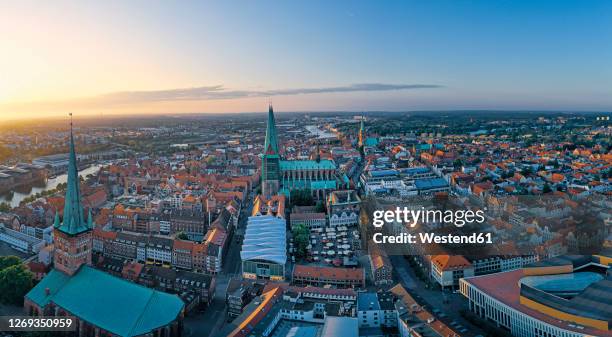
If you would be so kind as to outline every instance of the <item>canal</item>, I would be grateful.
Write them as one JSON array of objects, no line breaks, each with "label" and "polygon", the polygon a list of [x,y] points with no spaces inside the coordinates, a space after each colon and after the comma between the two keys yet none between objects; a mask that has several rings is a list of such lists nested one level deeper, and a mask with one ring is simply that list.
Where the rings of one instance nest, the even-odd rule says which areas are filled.
[{"label": "canal", "polygon": [[[7,193],[0,195],[0,203],[4,202],[8,203],[12,207],[18,207],[21,201],[30,196],[45,191],[55,189],[58,185],[67,181],[67,174],[63,174],[47,180],[32,184],[18,187],[11,193]],[[80,171],[79,170],[79,175],[85,177],[91,174],[96,174],[103,165],[94,165]]]}]

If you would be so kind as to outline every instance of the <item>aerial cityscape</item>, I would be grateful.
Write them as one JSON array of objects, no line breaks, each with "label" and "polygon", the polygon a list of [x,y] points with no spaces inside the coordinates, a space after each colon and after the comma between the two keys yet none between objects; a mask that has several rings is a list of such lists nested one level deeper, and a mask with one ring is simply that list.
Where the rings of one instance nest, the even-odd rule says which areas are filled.
[{"label": "aerial cityscape", "polygon": [[473,1],[337,2],[75,2],[33,3],[8,1],[0,6],[0,34],[7,37],[0,62],[0,337],[133,337],[612,337],[612,86],[611,3],[606,1],[512,2]]},{"label": "aerial cityscape", "polygon": [[[267,113],[247,115],[232,120],[202,115],[150,121],[159,126],[117,126],[114,119],[75,123],[66,116],[63,128],[30,127],[3,131],[3,144],[13,144],[0,178],[5,189],[0,216],[0,246],[7,265],[4,288],[3,314],[75,316],[83,335],[292,336],[296,334],[332,336],[336,328],[362,336],[530,335],[531,329],[547,329],[554,336],[609,336],[611,274],[606,271],[612,260],[612,244],[610,216],[612,165],[610,115],[581,113],[468,113],[464,112],[391,114],[275,114],[271,104]],[[387,209],[404,204],[433,205],[439,198],[452,203],[471,202],[469,207],[487,209],[485,231],[495,233],[494,252],[459,255],[443,246],[430,256],[425,245],[410,245],[412,251],[399,253],[372,242],[369,207]],[[28,164],[18,154],[38,148],[61,152],[32,158]],[[408,232],[412,229],[397,222],[389,232]]]}]

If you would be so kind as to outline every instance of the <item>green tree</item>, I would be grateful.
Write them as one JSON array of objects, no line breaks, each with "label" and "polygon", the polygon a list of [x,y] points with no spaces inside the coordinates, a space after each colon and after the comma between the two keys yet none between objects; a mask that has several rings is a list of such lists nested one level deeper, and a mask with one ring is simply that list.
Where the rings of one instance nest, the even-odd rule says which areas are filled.
[{"label": "green tree", "polygon": [[16,305],[20,305],[23,304],[23,298],[32,287],[33,285],[33,274],[21,263],[10,266],[0,270],[0,303]]},{"label": "green tree", "polygon": [[533,172],[531,166],[528,166],[526,167],[521,170],[521,174],[524,176],[528,176],[529,175]]},{"label": "green tree", "polygon": [[314,202],[311,191],[310,189],[295,189],[297,190],[292,190],[290,193],[290,201],[292,205],[305,206],[310,206],[314,204]]},{"label": "green tree", "polygon": [[316,205],[316,212],[322,213],[325,212],[325,206],[323,202],[322,201],[318,201]]},{"label": "green tree", "polygon": [[188,240],[189,239],[188,235],[184,232],[178,232],[176,235],[176,239],[184,240]]},{"label": "green tree", "polygon": [[9,212],[11,208],[9,204],[7,202],[3,202],[1,203],[0,204],[0,212]]},{"label": "green tree", "polygon": [[296,250],[296,255],[301,258],[305,257],[307,252],[307,247],[309,243],[309,235],[310,233],[308,227],[304,224],[300,224],[292,227],[292,235]]},{"label": "green tree", "polygon": [[552,190],[549,184],[547,182],[545,185],[544,183],[543,189],[543,193],[546,194],[552,192]]},{"label": "green tree", "polygon": [[16,256],[0,256],[0,271],[12,266],[21,264],[22,263],[20,259]]}]

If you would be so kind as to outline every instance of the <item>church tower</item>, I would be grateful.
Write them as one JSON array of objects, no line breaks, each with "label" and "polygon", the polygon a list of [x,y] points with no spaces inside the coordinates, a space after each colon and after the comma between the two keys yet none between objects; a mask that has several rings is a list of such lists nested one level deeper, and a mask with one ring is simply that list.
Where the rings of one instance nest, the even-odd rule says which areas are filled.
[{"label": "church tower", "polygon": [[55,247],[54,258],[54,262],[55,268],[69,275],[73,275],[79,268],[82,264],[91,264],[92,242],[92,230],[94,226],[91,212],[90,210],[86,221],[81,201],[78,172],[71,121],[69,163],[68,168],[67,185],[65,197],[65,203],[62,222],[60,222],[59,212],[56,212],[54,224],[54,243]]},{"label": "church tower", "polygon": [[365,117],[363,115],[360,122],[360,127],[358,135],[358,147],[360,152],[363,157],[364,154],[364,149],[366,138],[364,121]]},{"label": "church tower", "polygon": [[262,193],[265,198],[269,198],[275,195],[279,192],[280,184],[280,157],[278,149],[278,144],[275,121],[272,105],[270,103],[269,108],[263,155],[262,160],[262,172],[261,176],[262,184]]}]

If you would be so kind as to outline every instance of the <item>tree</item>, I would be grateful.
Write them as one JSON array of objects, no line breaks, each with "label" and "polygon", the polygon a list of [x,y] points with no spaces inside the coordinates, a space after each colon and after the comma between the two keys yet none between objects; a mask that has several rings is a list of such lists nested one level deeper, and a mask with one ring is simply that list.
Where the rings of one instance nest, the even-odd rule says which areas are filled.
[{"label": "tree", "polygon": [[527,166],[525,167],[521,170],[521,174],[524,176],[527,176],[531,174],[532,173],[532,169],[531,166]]},{"label": "tree", "polygon": [[292,227],[292,234],[296,250],[296,255],[301,258],[306,257],[307,247],[309,243],[309,236],[310,232],[308,228],[305,224],[300,224]]},{"label": "tree", "polygon": [[321,213],[325,212],[325,206],[323,202],[322,201],[318,201],[316,205],[315,211]]},{"label": "tree", "polygon": [[314,204],[314,199],[313,201],[311,190],[309,189],[295,189],[297,190],[292,190],[290,193],[290,201],[292,205],[305,206],[310,206]]},{"label": "tree", "polygon": [[9,204],[7,202],[3,202],[1,203],[0,204],[0,212],[9,212],[11,208]]},{"label": "tree", "polygon": [[9,266],[0,270],[0,303],[18,305],[23,304],[23,298],[32,287],[33,285],[33,275],[21,262],[18,264]]},{"label": "tree", "polygon": [[547,182],[545,185],[544,183],[543,189],[543,193],[546,194],[552,192],[552,190],[549,184]]},{"label": "tree", "polygon": [[21,264],[21,260],[16,256],[0,256],[0,271],[12,266]]},{"label": "tree", "polygon": [[189,239],[188,235],[184,232],[178,232],[176,235],[176,239],[183,240],[189,240]]}]

